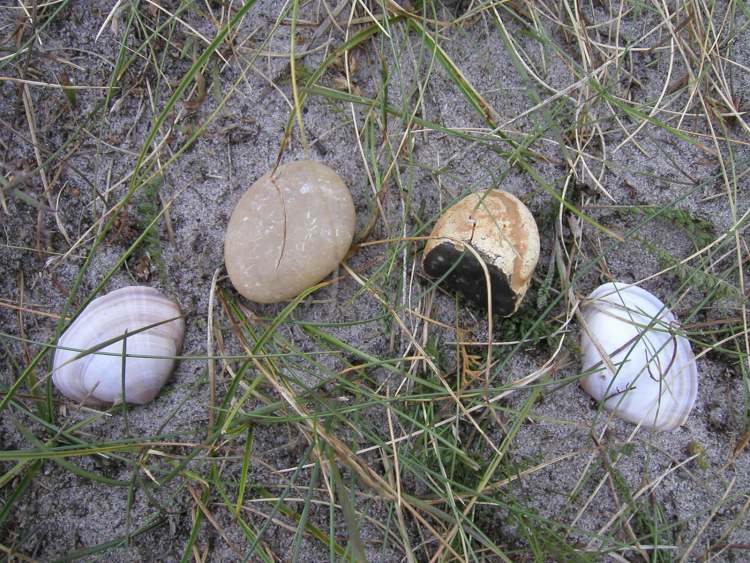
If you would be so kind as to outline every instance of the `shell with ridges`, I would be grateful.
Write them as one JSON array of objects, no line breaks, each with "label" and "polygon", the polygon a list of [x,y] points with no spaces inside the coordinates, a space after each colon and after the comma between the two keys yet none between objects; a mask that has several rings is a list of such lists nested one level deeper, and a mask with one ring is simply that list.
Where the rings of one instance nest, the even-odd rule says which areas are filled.
[{"label": "shell with ridges", "polygon": [[[59,338],[54,358],[52,378],[55,385],[64,395],[75,401],[93,405],[122,402],[123,336],[127,330],[125,369],[125,402],[140,404],[148,403],[157,395],[174,368],[176,355],[180,353],[185,327],[179,306],[156,290],[148,287],[131,286],[119,289],[92,301]],[[98,345],[115,339],[119,339],[86,355],[83,351],[95,349]],[[163,324],[133,334],[138,330],[157,323]]]},{"label": "shell with ridges", "polygon": [[599,287],[588,296],[581,308],[584,324],[581,336],[584,370],[593,372],[580,379],[584,390],[597,400],[602,401],[606,409],[631,422],[659,430],[671,430],[685,423],[697,397],[698,375],[695,359],[688,341],[679,331],[679,324],[673,313],[655,296],[639,287],[618,283],[608,283]]}]

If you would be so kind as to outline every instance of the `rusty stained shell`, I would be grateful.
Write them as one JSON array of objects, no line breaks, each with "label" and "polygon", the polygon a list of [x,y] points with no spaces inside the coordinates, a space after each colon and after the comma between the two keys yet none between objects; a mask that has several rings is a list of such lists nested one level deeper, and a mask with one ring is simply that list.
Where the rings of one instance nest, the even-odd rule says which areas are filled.
[{"label": "rusty stained shell", "polygon": [[425,247],[423,265],[425,272],[434,279],[442,279],[441,284],[462,293],[466,298],[482,306],[487,304],[486,280],[483,268],[472,252],[464,247],[469,244],[485,262],[491,278],[493,312],[502,316],[509,316],[517,310],[530,284],[533,272],[539,258],[540,242],[536,223],[530,211],[516,196],[503,191],[491,189],[472,193],[448,209],[438,220]]},{"label": "rusty stained shell", "polygon": [[261,303],[273,303],[292,299],[302,291],[323,279],[335,270],[350,248],[355,230],[355,208],[348,188],[340,176],[330,168],[319,162],[304,160],[283,165],[259,178],[240,199],[231,216],[225,237],[225,264],[232,284],[243,297]]},{"label": "rusty stained shell", "polygon": [[[124,386],[126,403],[145,404],[155,398],[175,367],[175,356],[180,353],[185,329],[185,324],[178,305],[155,289],[141,286],[129,286],[111,292],[92,301],[59,338],[53,361],[53,382],[63,395],[77,402],[92,405],[123,402],[123,337],[126,333]],[[158,323],[162,323],[146,330],[138,330]]]}]

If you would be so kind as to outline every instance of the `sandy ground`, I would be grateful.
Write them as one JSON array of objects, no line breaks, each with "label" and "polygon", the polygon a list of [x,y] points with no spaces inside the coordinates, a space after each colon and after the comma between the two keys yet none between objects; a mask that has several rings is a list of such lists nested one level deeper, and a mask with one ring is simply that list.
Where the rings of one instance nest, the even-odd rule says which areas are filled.
[{"label": "sandy ground", "polygon": [[[212,58],[207,100],[192,113],[178,102],[179,122],[160,157],[164,162],[217,105],[215,96],[237,81],[236,91],[196,143],[166,169],[159,197],[172,203],[168,220],[158,224],[162,264],[144,276],[140,271],[141,248],[106,282],[105,291],[143,282],[176,298],[188,316],[184,355],[204,355],[211,278],[222,265],[222,241],[229,214],[244,190],[275,163],[289,109],[285,97],[265,80],[269,78],[291,99],[287,57],[261,57],[241,81],[238,62],[222,70]],[[639,432],[615,467],[631,492],[665,474],[657,488],[644,492],[664,514],[677,555],[707,522],[692,556],[702,554],[711,542],[750,544],[750,530],[743,520],[750,484],[746,451],[732,464],[727,463],[747,427],[748,394],[736,361],[712,351],[699,359],[700,389],[696,406],[685,427],[666,433]],[[16,500],[0,542],[34,558],[49,559],[118,538],[160,516],[155,527],[96,556],[114,561],[179,560],[191,527],[193,499],[182,483],[144,489],[142,481],[130,500],[127,487],[93,483],[48,460],[39,469],[30,488]],[[588,466],[596,434],[606,420],[576,383],[554,384],[578,373],[575,322],[565,351],[571,362],[554,372],[512,445],[502,476],[518,478],[497,496],[503,506],[522,504],[554,523],[575,524],[568,542],[581,547],[627,502],[614,490],[601,465]],[[79,90],[74,111],[58,89],[29,87],[39,142],[45,152],[76,150],[48,170],[58,214],[72,240],[76,240],[126,192],[122,180],[132,169],[154,117],[153,107],[166,102],[165,88],[148,91],[136,63],[121,82],[134,87],[102,113],[94,113],[104,96],[101,90]],[[749,208],[748,178],[741,179],[734,216],[717,175],[717,159],[707,157],[705,136],[682,140],[648,124],[633,142],[606,156],[609,165],[600,173],[600,159],[588,160],[612,201],[591,182],[578,183],[570,200],[599,223],[621,234],[635,227],[643,218],[611,206],[672,204],[724,232]],[[370,240],[400,236],[401,201],[408,201],[407,233],[416,234],[462,193],[497,185],[523,199],[541,223],[542,256],[522,314],[532,319],[543,309],[536,298],[551,263],[557,205],[530,177],[488,147],[430,130],[410,135],[411,153],[397,167],[408,193],[388,183],[381,201],[389,222],[377,221]],[[8,212],[0,212],[0,298],[46,313],[59,313],[91,242],[89,238],[64,259],[57,254],[70,249],[49,212],[38,229],[36,207],[6,195]],[[184,360],[155,402],[129,411],[127,430],[121,413],[99,417],[83,429],[88,442],[156,435],[186,442],[203,441],[209,416],[206,360]],[[45,30],[32,64],[42,80],[55,82],[64,70],[73,84],[106,86],[125,21],[95,37],[108,11],[95,2],[74,2]],[[688,233],[667,220],[654,220],[622,244],[583,224],[575,292],[582,295],[611,278],[626,282],[642,280],[664,268],[646,240],[680,261],[695,250]],[[441,45],[504,122],[532,107],[524,85],[492,24],[483,16],[446,31]],[[350,121],[361,123],[367,109],[311,96],[303,114],[312,157],[336,169],[350,186],[361,231],[376,204]],[[36,167],[20,85],[0,80],[0,145],[5,178]],[[256,425],[250,481],[269,488],[285,479],[276,470],[297,466],[308,445],[292,428]],[[345,274],[340,282],[301,304],[293,318],[315,322],[380,318],[384,308]],[[434,67],[421,101],[421,117],[449,127],[480,128],[486,125],[440,68]],[[475,342],[487,338],[486,318],[478,311],[457,308],[449,296],[435,292],[426,302],[418,275],[399,298],[446,324],[459,323]],[[139,195],[118,227],[105,239],[84,276],[80,302],[115,264],[140,231]],[[374,322],[329,330],[340,339],[378,358],[406,352],[409,341],[390,323]],[[390,103],[396,107],[417,97],[416,76],[424,77],[429,60],[415,36],[395,27],[404,55],[383,61],[392,68],[398,62],[406,82],[390,85]],[[393,542],[384,544],[380,524],[393,516],[384,502],[361,494],[362,534],[370,561],[397,561],[403,555]],[[567,170],[553,130],[537,116],[516,121],[509,127],[527,133],[539,126],[549,128],[533,147],[550,158],[534,162],[542,179],[557,183]],[[235,560],[247,540],[222,510],[218,519],[231,546],[205,522],[196,543],[214,561]],[[524,548],[518,520],[508,517],[508,509],[479,505],[474,522],[501,547]],[[0,331],[44,343],[54,336],[54,319],[0,306]],[[665,56],[635,54],[631,69],[640,86],[630,91],[634,100],[658,97],[669,62]],[[687,317],[705,294],[696,285],[682,297],[679,278],[669,272],[641,284]],[[0,420],[0,444],[5,451],[35,447],[19,427],[31,429],[41,441],[51,436],[14,406]],[[0,385],[7,389],[39,346],[3,337],[0,349]],[[521,346],[497,376],[514,380],[541,367],[553,351],[547,343]],[[239,37],[255,33],[249,45],[256,45],[269,34],[280,9],[277,1],[258,2],[240,28]],[[357,51],[356,85],[365,97],[375,97],[381,70],[376,51],[368,44]],[[127,483],[133,471],[116,458],[71,458],[80,467]],[[387,247],[377,245],[359,250],[346,261],[353,270],[369,277],[382,265]],[[428,329],[447,374],[455,371],[455,331],[432,326]],[[282,561],[289,551],[294,533],[273,522],[262,539]],[[149,86],[168,79],[174,86],[191,64],[167,48],[164,76],[148,75]],[[739,314],[737,299],[728,298],[698,311],[693,323]],[[396,274],[380,286],[398,288],[401,273],[418,268],[417,244],[397,255]],[[232,438],[225,445],[234,453],[221,478],[232,491],[239,474],[243,440]],[[552,87],[566,87],[573,78],[558,58],[550,56],[545,78]],[[56,423],[68,427],[92,414],[58,401]],[[279,329],[302,350],[314,352],[319,345],[293,324]],[[242,353],[221,310],[215,316],[227,353]],[[611,443],[628,440],[634,427],[614,419],[603,439]],[[328,560],[327,548],[306,537],[302,548],[309,561]],[[356,415],[385,437],[382,412],[371,408]],[[46,201],[39,173],[32,173],[22,187],[38,201]],[[626,20],[622,35],[641,36],[651,15]],[[290,28],[280,25],[267,48],[286,53]],[[681,466],[693,440],[706,448],[704,468],[693,461]],[[191,11],[183,19],[209,38],[216,30]],[[611,121],[603,121],[610,149],[626,137]],[[284,162],[306,156],[296,134],[283,156]],[[736,60],[750,60],[748,33],[735,41]],[[327,531],[329,510],[322,505],[312,509],[311,520]],[[246,305],[261,318],[279,313],[283,306]],[[6,8],[0,14],[4,37],[19,14]],[[498,320],[495,329],[497,342],[510,334],[514,321]],[[263,526],[267,504],[245,515],[254,526]],[[329,370],[344,367],[347,360],[328,355],[320,360]],[[502,404],[509,409],[520,407],[529,394],[523,390]],[[324,56],[320,50],[301,60],[306,68],[315,69]],[[319,376],[308,363],[296,375],[309,384]],[[578,451],[525,477],[523,469]],[[489,423],[489,438],[500,444],[504,435],[501,425]],[[748,147],[734,146],[736,163],[747,167]],[[342,428],[341,437],[360,448],[369,443]],[[406,476],[404,484],[414,494],[426,494],[423,485]],[[735,73],[736,91],[748,90],[748,73]],[[747,551],[727,550],[719,559],[741,561]],[[605,106],[593,104],[589,118],[607,117]],[[574,118],[572,106],[554,120],[569,124]],[[315,4],[301,11],[310,20],[321,17]],[[342,515],[336,512],[335,532],[347,535]],[[49,355],[34,374],[43,378],[51,363]],[[175,28],[173,42],[185,43],[185,28]],[[393,142],[401,141],[401,126],[394,117]],[[383,468],[379,456],[363,456],[374,468]],[[379,368],[368,375],[383,382],[388,374]],[[227,387],[229,374],[220,372],[220,395]],[[497,346],[495,356],[505,359],[510,346]],[[206,473],[207,461],[195,460],[195,471]],[[329,71],[320,82],[331,87],[335,76]],[[7,501],[14,487],[5,485],[0,498]],[[300,37],[310,37],[315,26],[299,29]],[[17,74],[17,66],[5,67],[0,74]],[[509,32],[518,34],[520,26],[509,20]],[[218,287],[234,291],[222,276]],[[425,560],[434,544],[416,555]],[[39,239],[49,253],[35,252]],[[298,484],[307,484],[310,474],[298,476]],[[488,459],[489,452],[476,451],[477,459]],[[406,321],[422,329],[416,316]],[[566,237],[577,225],[564,225]]]}]

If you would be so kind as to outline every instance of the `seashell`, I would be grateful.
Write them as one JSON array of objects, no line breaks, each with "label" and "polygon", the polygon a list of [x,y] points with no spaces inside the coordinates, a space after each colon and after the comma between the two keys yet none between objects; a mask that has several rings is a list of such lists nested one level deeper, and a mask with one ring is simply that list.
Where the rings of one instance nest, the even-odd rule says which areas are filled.
[{"label": "seashell", "polygon": [[[185,327],[178,305],[155,289],[139,286],[131,286],[122,288],[93,300],[60,337],[54,357],[52,375],[55,386],[69,399],[91,405],[122,402],[144,404],[154,399],[175,367],[174,357],[180,353]],[[123,399],[122,355],[123,343],[122,338],[88,354],[79,351],[91,350],[104,343],[123,336],[127,330],[124,386],[125,394]],[[137,330],[161,322],[164,323],[137,333]]]},{"label": "seashell", "polygon": [[[606,409],[631,422],[659,430],[671,430],[685,423],[696,399],[698,383],[697,365],[688,340],[678,332],[679,324],[673,313],[656,297],[644,289],[619,283],[605,283],[592,292],[580,309],[586,325],[582,332],[583,370],[592,372],[581,379],[581,385],[588,394],[602,403]],[[608,355],[612,371],[596,345]]]},{"label": "seashell", "polygon": [[330,168],[318,162],[302,160],[285,164],[259,178],[241,198],[231,215],[225,238],[225,263],[230,280],[239,293],[251,300],[262,303],[272,303],[292,299],[302,291],[328,276],[345,257],[352,243],[356,222],[354,205],[348,188],[340,176]]},{"label": "seashell", "polygon": [[483,268],[476,256],[465,248],[469,244],[484,261],[490,274],[493,313],[503,316],[509,316],[517,310],[530,284],[533,272],[539,258],[540,244],[537,226],[531,212],[519,199],[507,192],[491,189],[471,194],[448,209],[438,220],[424,251],[423,266],[427,275],[434,279],[442,279],[441,284],[462,294],[469,300],[481,306],[487,306],[487,285]]}]

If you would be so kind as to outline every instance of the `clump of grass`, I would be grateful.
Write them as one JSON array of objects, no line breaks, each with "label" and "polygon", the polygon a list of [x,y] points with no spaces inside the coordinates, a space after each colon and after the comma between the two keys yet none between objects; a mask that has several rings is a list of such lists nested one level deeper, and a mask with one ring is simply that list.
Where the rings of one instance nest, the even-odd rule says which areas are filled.
[{"label": "clump of grass", "polygon": [[709,468],[709,465],[705,455],[705,448],[697,441],[693,440],[688,443],[687,452],[691,456],[696,456],[696,463],[700,469],[705,470]]},{"label": "clump of grass", "polygon": [[137,206],[139,218],[140,231],[146,235],[141,248],[150,263],[154,264],[162,282],[166,284],[168,279],[168,272],[162,256],[161,241],[158,219],[161,215],[162,205],[160,195],[160,190],[163,184],[163,177],[157,177],[141,189]]},{"label": "clump of grass", "polygon": [[541,346],[548,351],[556,347],[558,335],[556,337],[556,328],[552,321],[545,319],[540,320],[540,310],[528,304],[521,306],[516,313],[510,317],[503,319],[498,323],[497,338],[502,341],[521,341],[532,350]]},{"label": "clump of grass", "polygon": [[[690,238],[696,250],[701,249],[711,244],[716,238],[715,228],[711,222],[697,217],[688,211],[673,207],[667,207],[658,210],[658,217],[659,221],[668,223],[679,228],[683,232]],[[647,217],[649,213],[654,211],[652,207],[634,206],[617,208],[621,213],[642,218]]]},{"label": "clump of grass", "polygon": [[[632,238],[637,241],[657,259],[661,268],[677,278],[682,286],[690,286],[708,296],[706,304],[723,299],[732,299],[737,303],[743,298],[733,283],[712,271],[707,258],[698,257],[698,264],[694,265],[689,262],[675,258],[672,253],[653,240],[634,234]],[[714,227],[710,222],[696,217],[688,211],[670,207],[658,210],[657,219],[677,228],[690,239],[695,250],[699,251],[712,245],[717,238]],[[653,207],[630,206],[616,208],[619,214],[642,219],[654,213]]]},{"label": "clump of grass", "polygon": [[695,267],[675,258],[671,253],[648,240],[638,237],[639,242],[658,259],[660,267],[668,270],[684,285],[689,285],[709,296],[709,302],[720,299],[733,298],[738,304],[742,298],[736,287],[711,272],[702,264]]}]

